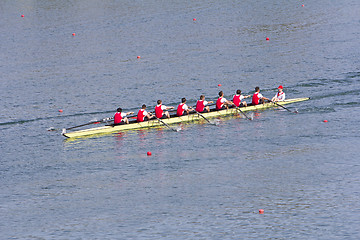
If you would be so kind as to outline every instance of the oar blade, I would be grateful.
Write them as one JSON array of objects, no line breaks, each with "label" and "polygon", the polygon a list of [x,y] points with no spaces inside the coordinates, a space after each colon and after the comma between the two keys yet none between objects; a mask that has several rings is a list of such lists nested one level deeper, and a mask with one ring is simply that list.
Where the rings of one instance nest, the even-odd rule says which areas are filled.
[{"label": "oar blade", "polygon": [[199,112],[195,110],[194,110],[199,116],[206,120],[209,124],[214,125],[218,125],[209,120],[202,114]]},{"label": "oar blade", "polygon": [[297,111],[292,111],[282,105],[281,105],[276,102],[271,102],[280,107],[281,107],[286,110],[292,113],[297,113]]},{"label": "oar blade", "polygon": [[248,114],[246,114],[238,107],[235,108],[238,110],[241,114],[242,112],[242,115],[246,117],[248,120],[253,120],[246,115]]},{"label": "oar blade", "polygon": [[215,126],[218,126],[220,124],[220,120],[218,119],[214,119],[216,120],[211,120],[210,123],[211,124]]},{"label": "oar blade", "polygon": [[255,119],[254,118],[254,112],[251,112],[250,117],[251,120]]},{"label": "oar blade", "polygon": [[174,128],[173,128],[163,121],[155,116],[158,121],[170,129],[175,132],[178,132],[178,130]]}]

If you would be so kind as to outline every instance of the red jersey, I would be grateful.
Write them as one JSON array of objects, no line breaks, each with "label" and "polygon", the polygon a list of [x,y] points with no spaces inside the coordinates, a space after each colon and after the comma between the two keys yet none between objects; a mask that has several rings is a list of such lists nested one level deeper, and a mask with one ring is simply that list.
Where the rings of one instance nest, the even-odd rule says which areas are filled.
[{"label": "red jersey", "polygon": [[185,103],[181,103],[183,104],[179,104],[177,110],[177,116],[182,116],[184,112],[184,111],[183,107]]},{"label": "red jersey", "polygon": [[157,118],[161,118],[163,116],[163,112],[162,105],[157,105],[155,108],[155,115]]},{"label": "red jersey", "polygon": [[234,95],[233,100],[233,104],[234,102],[235,106],[239,107],[241,103],[241,98],[240,100],[241,95]]},{"label": "red jersey", "polygon": [[260,97],[259,96],[259,92],[257,92],[253,94],[252,100],[252,104],[254,105],[258,105],[259,103]]},{"label": "red jersey", "polygon": [[205,107],[204,100],[198,100],[196,106],[195,110],[199,112],[203,112]]},{"label": "red jersey", "polygon": [[219,110],[221,109],[223,105],[224,105],[221,101],[223,97],[219,97],[216,103],[216,109]]},{"label": "red jersey", "polygon": [[141,109],[138,111],[137,118],[137,122],[143,122],[145,117],[144,113],[145,111],[145,109]]},{"label": "red jersey", "polygon": [[119,124],[120,123],[122,119],[122,115],[121,112],[116,112],[114,116],[114,124]]}]

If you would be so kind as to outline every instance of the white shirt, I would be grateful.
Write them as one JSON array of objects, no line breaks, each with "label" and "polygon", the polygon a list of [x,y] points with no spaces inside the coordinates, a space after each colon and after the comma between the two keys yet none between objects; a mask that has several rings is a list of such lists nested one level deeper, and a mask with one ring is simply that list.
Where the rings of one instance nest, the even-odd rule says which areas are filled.
[{"label": "white shirt", "polygon": [[[239,98],[240,100],[241,102],[245,97],[242,95],[241,94]],[[239,96],[237,93],[235,96]]]},{"label": "white shirt", "polygon": [[188,106],[185,104],[183,104],[182,109],[184,110],[188,110]]},{"label": "white shirt", "polygon": [[259,99],[263,98],[263,95],[260,93],[258,93],[258,97]]},{"label": "white shirt", "polygon": [[221,103],[224,103],[228,100],[226,98],[222,97],[220,100]]},{"label": "white shirt", "polygon": [[276,93],[277,94],[273,97],[277,99],[279,100],[277,101],[284,101],[285,99],[285,93],[284,92],[278,93],[280,92]]},{"label": "white shirt", "polygon": [[[167,107],[165,105],[161,105],[161,109],[164,110],[166,110]],[[159,106],[158,104],[157,106]]]}]

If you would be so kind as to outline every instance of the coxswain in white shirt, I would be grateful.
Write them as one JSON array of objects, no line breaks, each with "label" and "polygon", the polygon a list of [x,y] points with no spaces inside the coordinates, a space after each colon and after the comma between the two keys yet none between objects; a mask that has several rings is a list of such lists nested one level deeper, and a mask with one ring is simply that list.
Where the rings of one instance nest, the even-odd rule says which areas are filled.
[{"label": "coxswain in white shirt", "polygon": [[253,94],[252,101],[252,105],[256,105],[265,103],[265,99],[266,100],[270,101],[268,100],[271,100],[265,97],[260,93],[260,89],[259,87],[255,87],[255,93]]},{"label": "coxswain in white shirt", "polygon": [[241,95],[241,90],[237,90],[236,93],[233,98],[233,102],[236,107],[245,107],[247,106],[247,102],[245,101],[241,101],[244,99],[251,97],[251,95],[249,95],[245,96]]},{"label": "coxswain in white shirt", "polygon": [[143,104],[141,109],[138,111],[137,118],[137,122],[143,122],[145,119],[146,116],[148,121],[149,120],[154,117],[154,116],[147,112],[146,110],[146,106],[147,105]]},{"label": "coxswain in white shirt", "polygon": [[285,93],[283,91],[283,87],[281,84],[278,88],[278,92],[276,94],[271,100],[273,102],[284,101],[285,99]]},{"label": "coxswain in white shirt", "polygon": [[127,117],[126,116],[135,113],[133,112],[123,113],[122,110],[122,108],[118,108],[117,111],[114,116],[114,125],[125,124],[123,123],[129,124],[129,121]]},{"label": "coxswain in white shirt", "polygon": [[224,95],[222,91],[220,91],[219,94],[219,98],[217,99],[216,106],[216,110],[219,110],[228,109],[230,105],[234,105],[233,104],[230,100],[229,102],[225,97],[224,99]]},{"label": "coxswain in white shirt", "polygon": [[199,100],[197,101],[195,111],[202,113],[206,112],[210,112],[210,110],[209,106],[206,105],[209,104],[213,103],[213,101],[209,101],[209,102],[205,100],[205,96],[203,95],[201,95]]},{"label": "coxswain in white shirt", "polygon": [[162,101],[160,100],[157,101],[157,106],[155,108],[155,115],[158,119],[159,118],[165,117],[170,118],[170,115],[168,111],[165,110],[174,109],[174,107],[170,106],[168,107],[164,105],[162,105]]},{"label": "coxswain in white shirt", "polygon": [[178,105],[177,109],[177,113],[175,114],[179,117],[184,115],[184,113],[189,114],[189,113],[192,109],[192,108],[187,106],[186,102],[186,98],[182,98],[181,101],[182,102]]}]

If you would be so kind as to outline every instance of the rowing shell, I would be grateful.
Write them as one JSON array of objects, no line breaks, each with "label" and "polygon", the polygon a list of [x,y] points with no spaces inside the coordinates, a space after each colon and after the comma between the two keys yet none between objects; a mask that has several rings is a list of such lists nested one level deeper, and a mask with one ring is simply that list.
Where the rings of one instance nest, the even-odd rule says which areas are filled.
[{"label": "rowing shell", "polygon": [[[92,128],[70,132],[63,132],[62,135],[68,138],[72,138],[92,135],[99,134],[103,134],[124,131],[122,130],[126,130],[164,126],[156,119],[151,119],[151,120],[138,123],[136,122],[128,124],[112,126],[105,126]],[[186,115],[179,117],[173,117],[169,119],[162,119],[165,123],[170,124],[174,124],[183,122],[198,121],[204,119],[196,113],[192,114]],[[213,118],[222,116],[238,114],[238,112],[236,108],[227,109],[218,111],[214,111],[202,113],[203,116],[207,118]],[[272,102],[252,106],[240,107],[243,112],[247,111],[251,111],[264,109],[272,107],[279,107]],[[309,98],[295,98],[293,99],[289,99],[281,102],[281,105],[287,104],[309,100]]]}]

